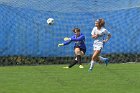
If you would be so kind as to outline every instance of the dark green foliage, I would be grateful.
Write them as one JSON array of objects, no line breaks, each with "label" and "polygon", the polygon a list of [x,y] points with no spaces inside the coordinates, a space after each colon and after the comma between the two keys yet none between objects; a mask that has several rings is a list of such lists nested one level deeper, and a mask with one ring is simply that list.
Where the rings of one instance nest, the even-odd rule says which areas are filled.
[{"label": "dark green foliage", "polygon": [[[31,57],[15,56],[8,56],[6,57],[0,57],[0,64],[1,66],[12,65],[33,65],[48,64],[67,64],[73,61],[74,58],[72,57]],[[103,55],[103,57],[106,57],[110,59],[110,63],[119,63],[134,62],[140,62],[140,54],[134,54],[136,55],[132,54],[106,54],[108,55]],[[85,63],[89,63],[91,59],[91,56],[85,56],[83,57],[82,58],[82,62]]]}]

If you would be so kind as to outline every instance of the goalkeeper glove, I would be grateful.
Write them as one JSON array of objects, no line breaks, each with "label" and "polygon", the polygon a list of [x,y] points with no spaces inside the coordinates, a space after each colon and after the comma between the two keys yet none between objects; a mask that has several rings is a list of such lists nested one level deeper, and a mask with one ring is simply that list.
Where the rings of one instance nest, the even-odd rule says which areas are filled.
[{"label": "goalkeeper glove", "polygon": [[64,41],[70,41],[72,39],[67,37],[66,37],[65,36]]},{"label": "goalkeeper glove", "polygon": [[63,42],[62,44],[58,44],[58,47],[64,46]]}]

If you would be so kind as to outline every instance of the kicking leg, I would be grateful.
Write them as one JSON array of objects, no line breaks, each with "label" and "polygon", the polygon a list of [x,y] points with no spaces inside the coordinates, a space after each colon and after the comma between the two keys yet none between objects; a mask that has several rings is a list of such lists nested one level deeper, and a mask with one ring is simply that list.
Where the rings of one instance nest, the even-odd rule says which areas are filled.
[{"label": "kicking leg", "polygon": [[106,67],[108,65],[109,61],[109,59],[107,58],[105,58],[101,56],[99,56],[99,59],[106,64]]},{"label": "kicking leg", "polygon": [[84,55],[84,54],[81,50],[80,52],[80,48],[75,48],[75,52],[79,66],[79,68],[84,68],[82,64],[81,59],[82,55]]},{"label": "kicking leg", "polygon": [[77,59],[75,58],[73,62],[68,66],[70,68],[74,66],[74,65],[78,63]]}]

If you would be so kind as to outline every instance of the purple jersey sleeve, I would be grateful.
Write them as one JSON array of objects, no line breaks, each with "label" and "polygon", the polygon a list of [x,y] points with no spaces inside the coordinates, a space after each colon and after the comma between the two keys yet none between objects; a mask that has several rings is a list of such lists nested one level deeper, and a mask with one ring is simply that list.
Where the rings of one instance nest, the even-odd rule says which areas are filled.
[{"label": "purple jersey sleeve", "polygon": [[74,47],[78,47],[84,49],[86,49],[85,42],[85,36],[82,34],[81,33],[79,37],[76,37],[76,35],[74,35],[70,38],[72,39],[63,43],[65,45],[71,44],[69,43],[74,42],[75,42],[75,43]]},{"label": "purple jersey sleeve", "polygon": [[69,44],[73,41],[70,40],[65,42],[62,44],[67,45]]},{"label": "purple jersey sleeve", "polygon": [[[70,44],[72,41],[73,40],[70,40],[65,42],[62,44],[66,45]],[[74,38],[75,36],[74,35],[70,38]]]},{"label": "purple jersey sleeve", "polygon": [[85,39],[85,36],[84,35],[80,35],[80,36],[76,38],[74,37],[75,36],[71,37],[71,41],[81,41]]}]

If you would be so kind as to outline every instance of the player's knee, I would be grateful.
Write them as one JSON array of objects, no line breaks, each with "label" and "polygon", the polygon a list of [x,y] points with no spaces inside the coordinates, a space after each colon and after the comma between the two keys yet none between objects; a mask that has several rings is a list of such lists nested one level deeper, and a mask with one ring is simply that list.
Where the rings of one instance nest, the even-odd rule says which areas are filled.
[{"label": "player's knee", "polygon": [[96,60],[95,61],[99,58],[96,56],[92,56],[92,60]]},{"label": "player's knee", "polygon": [[76,56],[77,55],[81,55],[81,52],[79,51],[75,51]]}]

